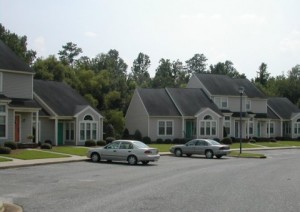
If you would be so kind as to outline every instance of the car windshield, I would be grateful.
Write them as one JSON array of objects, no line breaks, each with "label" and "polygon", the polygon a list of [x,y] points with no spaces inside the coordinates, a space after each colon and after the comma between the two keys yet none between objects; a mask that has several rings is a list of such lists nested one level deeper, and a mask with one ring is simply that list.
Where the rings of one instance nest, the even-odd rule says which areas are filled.
[{"label": "car windshield", "polygon": [[216,141],[212,140],[208,140],[209,143],[213,145],[219,145],[221,144]]},{"label": "car windshield", "polygon": [[148,148],[150,147],[145,144],[139,141],[135,141],[133,142],[136,147],[141,148]]}]

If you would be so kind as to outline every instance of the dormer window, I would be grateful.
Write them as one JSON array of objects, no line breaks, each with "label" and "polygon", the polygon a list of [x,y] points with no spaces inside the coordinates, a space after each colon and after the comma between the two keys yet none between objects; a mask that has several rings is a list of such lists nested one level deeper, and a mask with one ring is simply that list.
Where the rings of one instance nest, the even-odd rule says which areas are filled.
[{"label": "dormer window", "polygon": [[228,107],[228,98],[224,97],[215,97],[214,99],[214,103],[219,107],[217,108],[223,109],[227,109]]},{"label": "dormer window", "polygon": [[250,100],[246,100],[246,110],[249,111],[251,110],[251,101]]}]

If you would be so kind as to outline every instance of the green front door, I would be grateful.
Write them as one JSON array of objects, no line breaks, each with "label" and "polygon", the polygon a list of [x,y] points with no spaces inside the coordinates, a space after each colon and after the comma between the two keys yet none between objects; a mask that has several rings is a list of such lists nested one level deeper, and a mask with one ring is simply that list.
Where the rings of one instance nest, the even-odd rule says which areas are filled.
[{"label": "green front door", "polygon": [[195,125],[194,120],[186,120],[186,125],[185,134],[185,138],[193,138],[193,137],[195,134]]},{"label": "green front door", "polygon": [[58,141],[58,145],[63,145],[63,123],[58,123],[58,137],[57,135]]}]

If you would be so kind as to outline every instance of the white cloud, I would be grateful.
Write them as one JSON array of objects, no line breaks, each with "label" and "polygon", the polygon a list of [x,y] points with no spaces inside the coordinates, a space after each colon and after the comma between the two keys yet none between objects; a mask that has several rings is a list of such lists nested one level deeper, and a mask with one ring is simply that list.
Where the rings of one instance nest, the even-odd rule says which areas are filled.
[{"label": "white cloud", "polygon": [[88,31],[83,34],[87,37],[93,38],[98,36],[97,33],[91,32],[92,31]]},{"label": "white cloud", "polygon": [[283,39],[282,40],[280,43],[280,50],[284,52],[288,52],[289,51],[293,52],[300,51],[300,31],[298,30],[293,30],[292,32]]}]

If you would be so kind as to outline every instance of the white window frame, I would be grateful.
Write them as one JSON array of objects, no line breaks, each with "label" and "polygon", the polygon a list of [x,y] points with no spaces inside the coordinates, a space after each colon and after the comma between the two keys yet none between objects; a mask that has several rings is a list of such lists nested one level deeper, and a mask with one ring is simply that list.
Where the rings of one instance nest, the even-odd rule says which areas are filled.
[{"label": "white window frame", "polygon": [[[227,128],[229,128],[229,132],[226,131],[227,135],[227,136],[231,135],[231,117],[229,116],[224,116],[224,126],[225,130]],[[229,127],[226,127],[226,125],[229,125]]]},{"label": "white window frame", "polygon": [[294,124],[294,134],[296,135],[300,135],[300,119],[298,119]]},{"label": "white window frame", "polygon": [[251,111],[251,100],[247,99],[246,102],[246,111]]},{"label": "white window frame", "polygon": [[267,123],[267,134],[274,135],[275,123],[274,122],[271,122]]},{"label": "white window frame", "polygon": [[2,112],[0,110],[0,115],[2,118],[3,116],[5,120],[4,121],[5,130],[4,135],[5,133],[4,137],[0,137],[2,139],[6,139],[8,135],[7,136],[8,132],[8,109],[7,105],[3,104],[0,104],[0,106],[4,106],[5,110],[6,111]]},{"label": "white window frame", "polygon": [[[157,125],[157,135],[160,136],[173,136],[174,134],[174,121],[172,120],[158,120]],[[171,132],[171,134],[167,134],[167,123],[171,123],[172,134]],[[164,131],[161,135],[160,132],[160,123],[164,123],[164,130],[162,131]]]},{"label": "white window frame", "polygon": [[0,92],[3,92],[3,74],[4,73],[0,72]]},{"label": "white window frame", "polygon": [[[216,128],[218,127],[217,122],[216,120],[213,120],[212,116],[208,115],[211,118],[209,119],[204,119],[200,121],[199,130],[200,136],[207,136],[211,137],[213,136],[217,136],[218,129]],[[213,133],[213,128],[215,128],[215,133]],[[202,134],[201,128],[203,128],[203,132]],[[206,115],[205,117],[207,117]]]},{"label": "white window frame", "polygon": [[[218,108],[223,109],[228,109],[228,98],[226,97],[214,97],[214,102],[217,106]],[[225,104],[224,106],[222,105]]]},{"label": "white window frame", "polygon": [[[71,121],[72,122],[66,122],[64,123],[65,127],[64,125],[64,129],[65,133],[64,131],[65,140],[68,141],[74,141],[75,139],[75,122]],[[73,132],[73,140],[72,137],[72,130]],[[69,138],[67,140],[67,136],[68,134]],[[68,128],[68,133],[67,131]]]},{"label": "white window frame", "polygon": [[[89,114],[86,114],[83,118],[83,121],[80,121],[79,124],[79,139],[80,141],[95,140],[95,142],[98,138],[98,133],[99,135],[98,128],[98,122],[96,121],[94,121],[94,119],[93,115]],[[92,120],[84,120],[87,116],[93,117],[92,118]],[[84,129],[83,135],[83,139],[81,135],[82,130],[82,124]],[[95,131],[96,131],[95,138],[93,132]],[[86,129],[88,128],[89,125],[90,127],[90,129]],[[93,126],[95,126],[95,130],[93,128]],[[89,134],[88,132],[89,130]]]}]

